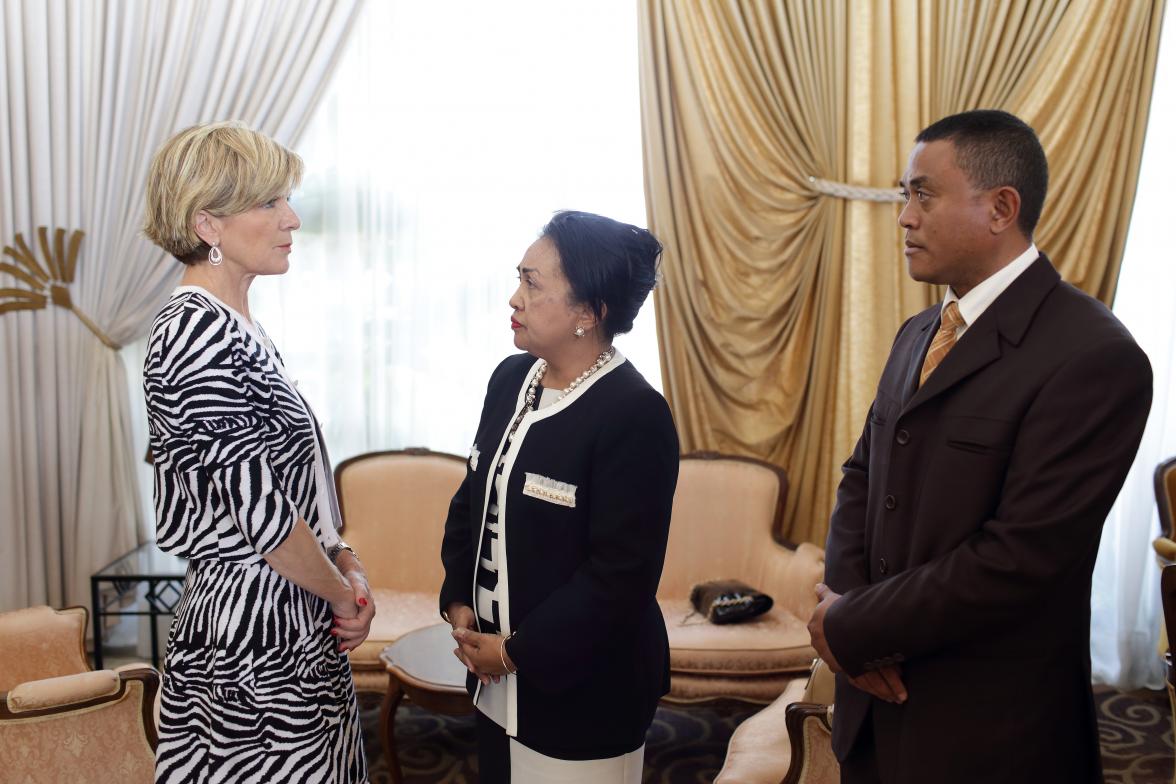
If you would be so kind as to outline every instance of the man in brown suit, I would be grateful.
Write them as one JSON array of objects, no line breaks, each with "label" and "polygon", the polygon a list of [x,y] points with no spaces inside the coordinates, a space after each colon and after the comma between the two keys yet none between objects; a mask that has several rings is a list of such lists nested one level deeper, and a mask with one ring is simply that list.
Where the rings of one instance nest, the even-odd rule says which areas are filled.
[{"label": "man in brown suit", "polygon": [[1044,152],[1031,128],[1004,111],[973,111],[940,120],[920,133],[902,183],[909,199],[898,220],[906,233],[905,254],[912,279],[948,286],[944,301],[906,321],[896,337],[860,439],[844,468],[827,544],[826,580],[810,628],[816,650],[838,675],[833,745],[842,766],[842,782],[904,784],[1102,782],[1089,659],[1090,585],[1102,527],[1136,452],[1152,397],[1150,363],[1126,330],[1103,305],[1065,282],[1031,240],[1045,197],[1048,173]]}]

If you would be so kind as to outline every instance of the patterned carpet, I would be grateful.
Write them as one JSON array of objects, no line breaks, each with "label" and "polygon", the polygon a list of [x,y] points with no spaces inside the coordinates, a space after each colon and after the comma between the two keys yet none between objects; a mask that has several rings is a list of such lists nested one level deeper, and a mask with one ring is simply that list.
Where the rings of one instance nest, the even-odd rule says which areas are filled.
[{"label": "patterned carpet", "polygon": [[1174,756],[1175,752],[1170,709],[1166,692],[1144,690],[1124,693],[1105,687],[1096,687],[1095,695],[1099,710],[1100,741],[1106,784],[1170,784],[1173,780]]},{"label": "patterned carpet", "polygon": [[[1165,691],[1120,692],[1100,686],[1095,693],[1100,712],[1100,739],[1107,784],[1170,784],[1173,778],[1174,744],[1167,697]],[[645,784],[704,784],[712,782],[722,765],[729,737],[739,723],[757,711],[756,706],[727,702],[706,706],[659,709],[647,739]],[[478,780],[472,717],[452,718],[433,714],[403,703],[397,715],[397,737],[406,784],[475,784]],[[383,756],[379,731],[379,699],[372,695],[362,695],[361,711],[372,784],[388,784],[390,777]]]}]

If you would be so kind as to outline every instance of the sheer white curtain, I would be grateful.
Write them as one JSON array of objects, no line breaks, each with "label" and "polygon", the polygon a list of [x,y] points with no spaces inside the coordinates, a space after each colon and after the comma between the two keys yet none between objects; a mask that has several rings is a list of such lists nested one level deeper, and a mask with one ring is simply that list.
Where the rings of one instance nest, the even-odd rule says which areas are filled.
[{"label": "sheer white curtain", "polygon": [[[132,416],[122,358],[117,349],[143,334],[181,271],[141,236],[144,184],[150,154],[174,130],[203,120],[240,118],[290,142],[296,136],[321,90],[356,11],[357,0],[325,3],[301,0],[272,5],[241,0],[80,2],[65,0],[0,0],[0,186],[0,244],[13,250],[0,260],[0,499],[0,610],[36,603],[89,604],[88,575],[141,541],[144,528],[135,471],[143,453],[132,445]],[[83,232],[72,271],[69,250],[74,230]],[[38,242],[39,227],[46,227],[47,242]],[[64,230],[59,245],[54,230]]]},{"label": "sheer white curtain", "polygon": [[1171,402],[1176,389],[1176,273],[1171,251],[1172,181],[1176,169],[1176,61],[1176,13],[1165,13],[1155,84],[1136,199],[1114,305],[1115,312],[1149,356],[1155,377],[1153,405],[1138,455],[1105,526],[1092,588],[1092,666],[1095,680],[1127,688],[1162,688],[1165,668],[1157,650],[1161,619],[1158,569],[1150,543],[1160,532],[1152,479],[1156,464],[1176,453],[1176,411]]},{"label": "sheer white curtain", "polygon": [[[289,274],[255,282],[250,306],[277,343],[290,370],[322,419],[334,462],[363,451],[418,446],[465,454],[472,439],[490,371],[513,349],[507,301],[515,286],[515,265],[553,211],[564,208],[587,210],[644,226],[636,16],[632,2],[581,3],[533,0],[505,3],[392,1],[366,4],[334,80],[297,149],[307,162],[307,175],[294,203],[302,218]],[[617,346],[660,389],[651,297],[633,334],[618,337]]]}]

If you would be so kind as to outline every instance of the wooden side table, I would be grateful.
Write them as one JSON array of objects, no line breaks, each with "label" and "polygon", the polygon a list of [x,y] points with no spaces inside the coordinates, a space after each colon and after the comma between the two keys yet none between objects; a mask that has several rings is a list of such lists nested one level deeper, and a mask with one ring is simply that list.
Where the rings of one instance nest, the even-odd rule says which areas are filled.
[{"label": "wooden side table", "polygon": [[395,738],[395,712],[405,696],[424,709],[447,715],[468,715],[474,711],[472,700],[465,688],[467,670],[452,652],[456,645],[449,625],[442,623],[405,634],[381,652],[380,658],[389,674],[389,685],[381,708],[381,730],[384,741],[384,752],[393,784],[403,784],[403,774],[399,763]]}]

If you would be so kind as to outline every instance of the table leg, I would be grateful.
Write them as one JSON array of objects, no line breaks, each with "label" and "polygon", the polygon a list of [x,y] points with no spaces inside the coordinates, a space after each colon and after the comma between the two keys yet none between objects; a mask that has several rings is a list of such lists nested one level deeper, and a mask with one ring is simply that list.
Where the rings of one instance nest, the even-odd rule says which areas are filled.
[{"label": "table leg", "polygon": [[394,735],[395,731],[395,716],[397,708],[405,695],[398,680],[394,677],[390,677],[388,689],[385,694],[381,710],[381,727],[385,760],[388,767],[392,784],[403,784],[403,774],[398,758],[397,748]]},{"label": "table leg", "polygon": [[[156,670],[160,669],[157,627],[157,621],[159,614],[155,601],[148,601],[150,645],[152,661],[152,665]],[[155,592],[157,583],[153,580],[147,581],[148,591]]]},{"label": "table leg", "polygon": [[92,622],[94,667],[97,671],[103,669],[102,631],[101,614],[102,609],[99,605],[99,585],[97,580],[91,577],[91,612]]}]

